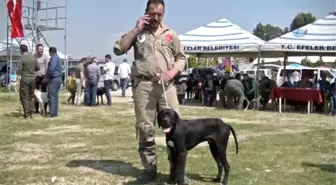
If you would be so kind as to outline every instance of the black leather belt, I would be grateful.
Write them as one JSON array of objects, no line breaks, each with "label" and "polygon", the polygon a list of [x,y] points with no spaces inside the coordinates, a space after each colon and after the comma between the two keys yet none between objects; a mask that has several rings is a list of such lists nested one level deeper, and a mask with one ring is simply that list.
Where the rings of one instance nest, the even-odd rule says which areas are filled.
[{"label": "black leather belt", "polygon": [[147,76],[141,75],[137,76],[136,77],[136,78],[146,81],[152,81],[152,82],[156,80],[154,79],[156,78]]}]

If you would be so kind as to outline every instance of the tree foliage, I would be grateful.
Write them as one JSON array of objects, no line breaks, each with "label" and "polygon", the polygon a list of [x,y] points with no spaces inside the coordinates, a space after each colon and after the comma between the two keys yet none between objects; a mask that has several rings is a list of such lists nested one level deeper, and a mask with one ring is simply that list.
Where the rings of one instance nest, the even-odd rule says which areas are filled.
[{"label": "tree foliage", "polygon": [[284,34],[284,29],[283,31],[280,27],[274,26],[270,24],[263,25],[262,23],[258,23],[256,27],[253,31],[253,34],[261,39],[265,41],[268,41],[278,37]]},{"label": "tree foliage", "polygon": [[308,24],[312,23],[316,21],[316,17],[311,13],[300,13],[298,14],[297,14],[295,18],[292,21],[290,25],[290,31],[292,31],[302,27]]},{"label": "tree foliage", "polygon": [[[268,41],[278,37],[289,32],[306,25],[311,23],[315,21],[316,20],[315,16],[312,15],[312,13],[299,13],[292,21],[290,25],[290,27],[286,27],[283,29],[279,28],[281,27],[274,26],[270,24],[266,24],[258,23],[253,31],[253,34],[261,39],[265,41]],[[332,12],[329,14],[332,14],[336,15],[336,12]]]}]

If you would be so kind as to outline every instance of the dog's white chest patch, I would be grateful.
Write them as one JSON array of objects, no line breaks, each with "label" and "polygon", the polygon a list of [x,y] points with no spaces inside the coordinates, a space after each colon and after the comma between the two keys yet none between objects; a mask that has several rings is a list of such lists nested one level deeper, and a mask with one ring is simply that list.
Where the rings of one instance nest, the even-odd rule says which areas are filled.
[{"label": "dog's white chest patch", "polygon": [[169,146],[173,148],[174,148],[174,142],[173,141],[169,141],[167,142],[168,146]]}]

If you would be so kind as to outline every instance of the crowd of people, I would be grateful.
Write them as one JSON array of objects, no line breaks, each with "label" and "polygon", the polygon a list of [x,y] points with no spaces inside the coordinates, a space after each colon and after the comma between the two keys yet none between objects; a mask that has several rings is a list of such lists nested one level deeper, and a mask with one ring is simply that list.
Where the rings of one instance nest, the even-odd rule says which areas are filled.
[{"label": "crowd of people", "polygon": [[[251,101],[258,100],[264,110],[270,99],[270,96],[273,88],[277,86],[275,81],[265,76],[261,76],[261,79],[257,82],[255,78],[251,77],[247,74],[242,74],[238,73],[232,78],[230,72],[225,72],[223,77],[220,81],[210,70],[206,72],[205,77],[201,83],[202,84],[201,88],[204,99],[203,104],[206,106],[212,107],[217,97],[217,93],[219,93],[220,103],[220,107],[235,108],[242,109],[244,106],[244,100]],[[330,102],[329,111],[329,115],[335,115],[336,111],[336,102],[335,83],[330,83],[327,79],[325,74],[321,74],[321,79],[318,81],[316,76],[313,80],[307,75],[302,77],[302,81],[299,71],[294,71],[291,75],[287,75],[286,79],[281,86],[282,87],[309,88],[318,88],[321,92],[322,98],[322,102],[326,101]],[[188,78],[187,86],[186,90],[187,94],[187,99],[192,99],[193,92],[195,92],[195,100],[198,96],[198,90],[195,91],[195,86],[198,86],[198,82],[191,73]],[[288,101],[290,105],[293,105],[295,109],[299,109],[303,106],[301,102]],[[317,104],[316,109],[321,112],[323,108],[322,104]],[[236,101],[237,106],[233,105]]]},{"label": "crowd of people", "polygon": [[45,50],[42,44],[38,44],[36,47],[36,54],[33,55],[28,52],[28,46],[23,44],[24,45],[20,45],[20,50],[22,55],[19,60],[18,65],[16,82],[19,87],[19,94],[23,109],[24,113],[24,118],[33,118],[33,113],[39,113],[39,104],[36,98],[34,98],[34,93],[35,89],[40,89],[43,93],[47,93],[48,99],[49,109],[49,113],[48,117],[52,118],[58,116],[59,95],[59,91],[61,86],[62,80],[62,63],[60,58],[57,54],[57,50],[54,46],[49,48],[49,52],[50,58],[42,52]]},{"label": "crowd of people", "polygon": [[[69,76],[68,81],[68,91],[70,92],[70,96],[67,101],[68,104],[74,104],[78,106],[82,104],[82,99],[85,106],[94,106],[98,104],[97,96],[105,94],[108,106],[111,106],[112,102],[112,99],[110,91],[115,77],[115,65],[112,61],[112,58],[110,54],[106,54],[105,57],[105,63],[101,70],[101,68],[98,63],[98,58],[94,57],[90,59],[82,58],[79,63],[76,67],[74,73]],[[125,98],[126,90],[131,73],[131,68],[126,59],[118,66],[117,74],[120,81],[120,86],[122,91],[121,96]],[[84,98],[83,95],[83,90],[84,92]]]}]

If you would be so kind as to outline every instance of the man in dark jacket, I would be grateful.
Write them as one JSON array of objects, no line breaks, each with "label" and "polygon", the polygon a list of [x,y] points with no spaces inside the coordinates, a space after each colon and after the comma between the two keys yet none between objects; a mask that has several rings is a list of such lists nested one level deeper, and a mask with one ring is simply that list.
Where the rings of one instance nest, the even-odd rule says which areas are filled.
[{"label": "man in dark jacket", "polygon": [[40,68],[38,64],[36,59],[32,55],[28,53],[28,48],[26,45],[22,45],[21,44],[20,49],[22,55],[18,64],[18,69],[17,73],[18,77],[18,81],[20,81],[20,99],[23,107],[24,113],[24,118],[28,118],[29,117],[33,119],[32,114],[34,111],[34,101],[33,103],[35,84],[35,72],[39,70]]},{"label": "man in dark jacket", "polygon": [[336,78],[335,78],[333,83],[328,87],[327,91],[329,100],[330,100],[330,110],[329,114],[334,116],[336,113],[336,85],[335,87]]},{"label": "man in dark jacket", "polygon": [[211,72],[210,70],[206,72],[206,77],[203,83],[202,84],[202,88],[204,95],[204,106],[208,106],[211,107],[213,103],[214,100],[216,100],[217,92],[217,88],[219,84],[218,80],[213,75],[212,70]]},{"label": "man in dark jacket", "polygon": [[238,109],[242,109],[244,98],[244,87],[241,81],[236,79],[232,79],[228,80],[225,86],[224,91],[226,95],[227,98],[228,108],[234,108],[233,106],[234,98],[237,97],[238,97]]},{"label": "man in dark jacket", "polygon": [[47,75],[49,81],[48,84],[48,90],[49,108],[50,112],[49,117],[54,117],[58,116],[59,95],[59,91],[62,83],[62,65],[60,57],[57,54],[57,50],[54,46],[49,48],[49,53],[51,57],[49,64],[48,62]]}]

